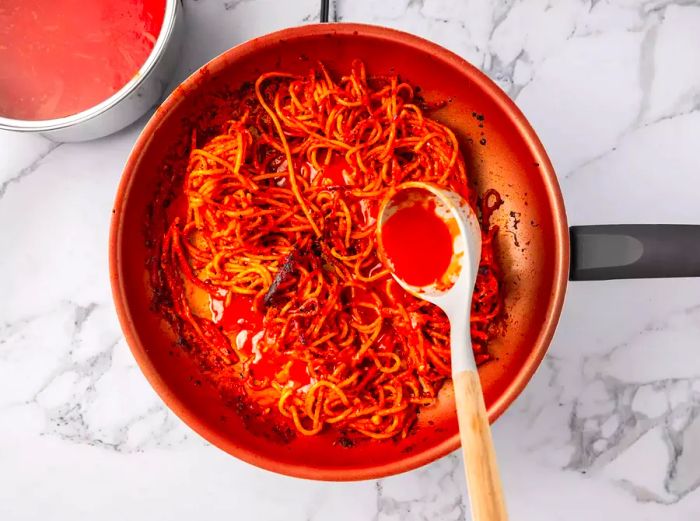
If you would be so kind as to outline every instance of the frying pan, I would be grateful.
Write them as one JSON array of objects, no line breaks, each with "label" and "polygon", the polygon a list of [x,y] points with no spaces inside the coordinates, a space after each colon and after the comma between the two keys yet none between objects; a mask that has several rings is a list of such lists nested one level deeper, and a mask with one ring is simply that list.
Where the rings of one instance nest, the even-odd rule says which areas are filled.
[{"label": "frying pan", "polygon": [[498,249],[505,276],[507,321],[504,333],[490,347],[496,359],[479,369],[490,419],[494,421],[519,394],[545,355],[559,317],[568,280],[700,275],[700,228],[685,226],[597,226],[568,228],[563,202],[552,166],[533,129],[506,94],[474,67],[453,53],[418,37],[385,28],[353,24],[321,24],[288,29],[251,40],[220,55],[183,82],[158,109],[141,134],[127,162],[115,201],[110,240],[110,271],[115,304],[126,339],[146,377],[165,402],[182,419],[210,442],[246,462],[283,474],[322,480],[353,480],[384,477],[421,466],[458,448],[459,440],[451,387],[445,386],[436,406],[422,410],[414,433],[400,441],[358,443],[352,447],[341,446],[332,432],[311,437],[299,436],[287,444],[269,438],[264,430],[247,428],[234,407],[209,384],[192,361],[176,344],[173,333],[151,308],[152,294],[145,267],[151,254],[142,231],[150,214],[163,210],[152,203],[158,183],[172,174],[173,157],[186,160],[189,138],[201,115],[211,111],[219,97],[269,69],[305,73],[318,59],[334,72],[348,71],[352,60],[362,58],[370,74],[383,75],[395,73],[420,88],[425,99],[450,101],[433,116],[451,127],[459,138],[470,175],[480,191],[495,187],[506,202],[493,218],[500,227]]}]

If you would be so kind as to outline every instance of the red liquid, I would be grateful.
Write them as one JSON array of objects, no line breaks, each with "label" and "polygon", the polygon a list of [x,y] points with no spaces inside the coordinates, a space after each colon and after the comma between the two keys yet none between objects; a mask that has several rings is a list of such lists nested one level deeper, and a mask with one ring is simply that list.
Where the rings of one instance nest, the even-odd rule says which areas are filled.
[{"label": "red liquid", "polygon": [[235,331],[243,329],[251,330],[255,332],[261,331],[263,327],[263,315],[253,309],[253,298],[245,296],[234,296],[228,306],[223,309],[222,315],[217,321],[215,318],[214,322],[222,326],[224,331]]},{"label": "red liquid", "polygon": [[[253,309],[253,298],[246,296],[234,296],[228,306],[224,306],[224,301],[218,300],[211,304],[213,312],[212,320],[226,332],[244,333],[244,341],[235,347],[248,356],[254,355],[253,339],[264,329],[263,320],[265,316]],[[283,369],[287,362],[285,358],[281,357],[270,351],[265,351],[258,360],[251,364],[251,372],[256,379],[261,380],[267,378],[272,379]],[[289,369],[289,379],[301,385],[309,384],[310,380],[305,363],[294,359]]]},{"label": "red liquid", "polygon": [[161,28],[165,10],[165,0],[0,0],[0,116],[30,120],[43,120],[68,116],[85,110],[103,101],[116,92],[135,76],[150,54]]},{"label": "red liquid", "polygon": [[344,158],[340,157],[336,157],[329,165],[324,166],[321,174],[325,180],[327,178],[332,185],[340,186],[344,186],[348,184],[345,178],[345,176],[352,173],[352,169]]},{"label": "red liquid", "polygon": [[435,214],[435,203],[430,201],[426,204],[415,204],[400,209],[387,220],[382,229],[382,240],[385,253],[392,264],[397,275],[407,283],[414,286],[424,286],[438,281],[448,269],[453,255],[453,238],[446,224]]},{"label": "red liquid", "polygon": [[[286,360],[271,353],[267,351],[258,362],[252,364],[250,368],[253,377],[258,380],[270,379],[274,379],[279,372],[283,369],[287,362]],[[301,385],[301,386],[309,384],[311,380],[304,362],[297,360],[293,360],[289,369],[289,380]]]},{"label": "red liquid", "polygon": [[[236,348],[249,356],[253,353],[253,339],[257,334],[263,330],[263,322],[264,316],[253,309],[253,299],[246,296],[235,296],[227,307],[223,300],[215,299],[210,299],[210,308],[212,312],[212,321],[221,327],[224,332],[238,334],[243,333],[243,336],[236,337]],[[238,343],[240,338],[240,346]]]}]

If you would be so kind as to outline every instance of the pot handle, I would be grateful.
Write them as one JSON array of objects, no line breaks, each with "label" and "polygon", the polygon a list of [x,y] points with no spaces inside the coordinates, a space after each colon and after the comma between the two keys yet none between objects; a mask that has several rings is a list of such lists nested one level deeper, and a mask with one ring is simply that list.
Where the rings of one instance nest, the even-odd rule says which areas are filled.
[{"label": "pot handle", "polygon": [[575,226],[570,228],[571,250],[570,280],[598,280],[644,278],[681,277],[691,277],[700,276],[700,225],[594,225],[592,226]]}]

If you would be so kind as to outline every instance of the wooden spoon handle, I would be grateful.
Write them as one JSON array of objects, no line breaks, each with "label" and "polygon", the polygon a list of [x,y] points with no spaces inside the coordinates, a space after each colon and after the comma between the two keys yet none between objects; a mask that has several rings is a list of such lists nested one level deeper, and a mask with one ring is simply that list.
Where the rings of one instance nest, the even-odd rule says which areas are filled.
[{"label": "wooden spoon handle", "polygon": [[453,381],[463,456],[468,487],[473,521],[504,521],[508,519],[495,451],[479,378],[477,371],[468,370],[459,372],[453,376]]}]

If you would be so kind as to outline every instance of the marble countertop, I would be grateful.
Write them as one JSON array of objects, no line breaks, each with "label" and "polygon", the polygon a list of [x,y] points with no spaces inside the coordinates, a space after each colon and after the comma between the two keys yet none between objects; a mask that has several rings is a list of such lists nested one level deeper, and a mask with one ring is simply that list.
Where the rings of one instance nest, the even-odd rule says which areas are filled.
[{"label": "marble countertop", "polygon": [[[235,460],[202,440],[168,411],[146,382],[124,342],[111,304],[107,264],[107,241],[111,207],[122,166],[145,120],[114,136],[85,144],[56,144],[34,135],[0,134],[0,520],[212,519],[217,517],[269,520],[459,520],[469,517],[459,459],[456,453],[421,469],[389,479],[345,484],[308,482],[274,475]],[[400,28],[427,37],[462,55],[488,74],[512,96],[538,131],[558,172],[571,224],[635,223],[700,223],[700,2],[680,0],[519,0],[340,0],[336,12],[338,20],[367,22]],[[545,361],[525,391],[493,427],[512,519],[538,521],[603,519],[698,520],[700,508],[700,279],[571,283],[559,328]],[[286,26],[317,20],[317,0],[184,0],[187,37],[178,79],[235,43]]]}]

